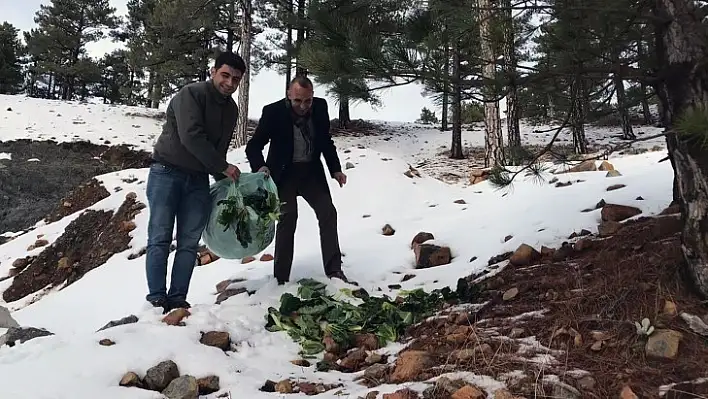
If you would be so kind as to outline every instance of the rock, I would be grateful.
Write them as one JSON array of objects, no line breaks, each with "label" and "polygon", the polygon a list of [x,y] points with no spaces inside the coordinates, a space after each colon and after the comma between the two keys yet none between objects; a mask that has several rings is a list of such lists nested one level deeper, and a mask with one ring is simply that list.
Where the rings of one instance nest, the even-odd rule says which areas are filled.
[{"label": "rock", "polygon": [[233,288],[227,289],[219,294],[216,299],[216,304],[219,304],[232,297],[243,293],[247,292],[247,289],[244,287],[241,287],[237,288]]},{"label": "rock", "polygon": [[498,389],[493,392],[493,399],[517,399],[505,388],[500,388],[502,389]]},{"label": "rock", "polygon": [[200,340],[200,344],[201,343],[208,346],[216,347],[225,351],[229,350],[231,346],[230,336],[228,332],[210,331],[211,332],[202,333]]},{"label": "rock", "polygon": [[365,362],[366,364],[371,365],[379,363],[383,361],[383,357],[380,353],[372,352],[366,357]]},{"label": "rock", "polygon": [[57,262],[57,268],[60,269],[67,269],[71,268],[73,264],[69,258],[67,257],[61,257]]},{"label": "rock", "polygon": [[511,241],[509,240],[513,239],[513,235],[509,235],[505,236],[505,237],[503,241],[506,242]]},{"label": "rock", "polygon": [[115,342],[109,339],[104,338],[99,341],[99,345],[104,346],[111,346],[115,345]]},{"label": "rock", "polygon": [[135,201],[137,198],[137,194],[134,192],[130,192],[126,194],[125,199],[129,201]]},{"label": "rock", "polygon": [[608,171],[615,170],[614,166],[609,162],[607,161],[603,161],[598,168],[599,171]]},{"label": "rock", "polygon": [[680,213],[680,205],[678,204],[671,204],[670,206],[665,209],[661,211],[659,215],[667,215],[676,214]]},{"label": "rock", "polygon": [[627,219],[642,213],[640,209],[631,206],[614,204],[607,204],[602,208],[601,213],[602,221],[609,221],[620,222]]},{"label": "rock", "polygon": [[553,248],[542,246],[540,252],[542,257],[547,258],[552,257],[554,254],[556,250]]},{"label": "rock", "polygon": [[105,325],[96,332],[98,332],[111,328],[122,325],[137,323],[139,320],[137,316],[133,315],[129,315],[121,319],[111,321]]},{"label": "rock", "polygon": [[267,262],[272,261],[274,260],[274,256],[272,254],[268,254],[266,253],[261,256],[259,260],[262,262]]},{"label": "rock", "polygon": [[451,395],[451,399],[484,399],[486,395],[484,392],[477,387],[472,385],[466,385],[455,392]]},{"label": "rock", "polygon": [[620,189],[626,187],[626,185],[624,184],[613,184],[615,185],[608,186],[606,190],[607,191],[612,191]]},{"label": "rock", "polygon": [[419,232],[419,233],[415,235],[413,239],[412,238],[411,247],[413,248],[417,245],[422,244],[427,241],[436,239],[432,233],[424,232]]},{"label": "rock", "polygon": [[24,257],[26,258],[21,258],[17,259],[12,263],[12,267],[16,269],[21,270],[25,269],[31,262],[32,257]]},{"label": "rock", "polygon": [[208,395],[212,393],[217,392],[220,388],[220,381],[219,377],[214,375],[210,375],[202,378],[197,379],[197,383],[198,387],[199,395]]},{"label": "rock", "polygon": [[470,174],[469,181],[471,185],[477,184],[485,181],[489,178],[490,172],[489,170],[475,169],[473,169]]},{"label": "rock", "polygon": [[281,381],[276,384],[275,388],[276,392],[286,394],[293,393],[293,386],[291,381],[286,379]]},{"label": "rock", "polygon": [[430,366],[430,357],[425,351],[409,350],[399,354],[399,355],[395,363],[395,367],[390,378],[390,383],[400,383],[413,380],[423,371]]},{"label": "rock", "polygon": [[150,390],[161,392],[167,388],[173,380],[179,377],[180,373],[177,364],[171,360],[163,361],[147,370],[145,377],[143,380],[146,388]]},{"label": "rock", "polygon": [[221,293],[225,291],[233,282],[233,280],[232,279],[228,279],[220,282],[216,285],[216,289],[217,293]]},{"label": "rock", "polygon": [[379,391],[374,391],[376,390],[368,392],[364,399],[377,399],[378,397]]},{"label": "rock", "polygon": [[348,169],[352,169],[356,167],[355,166],[352,162],[346,162],[345,167],[348,171]]},{"label": "rock", "polygon": [[311,364],[308,360],[304,359],[297,359],[291,361],[291,364],[301,367],[310,367],[311,365]]},{"label": "rock", "polygon": [[620,399],[639,399],[638,397],[632,390],[629,386],[625,385],[622,389],[620,393]]},{"label": "rock", "polygon": [[119,383],[120,386],[127,387],[135,387],[142,388],[143,384],[139,377],[136,373],[132,372],[126,372],[128,373],[124,374]]},{"label": "rock", "polygon": [[623,227],[622,223],[618,222],[610,221],[599,223],[598,228],[598,235],[601,237],[607,237],[613,235],[619,231]]},{"label": "rock", "polygon": [[455,204],[467,204],[465,200],[463,199],[460,199],[453,201]]},{"label": "rock", "polygon": [[514,252],[509,259],[511,264],[517,266],[525,266],[537,261],[541,259],[541,253],[532,247],[526,244],[521,244]]},{"label": "rock", "polygon": [[242,264],[247,264],[255,261],[257,259],[253,256],[250,256],[242,258],[241,263]]},{"label": "rock", "polygon": [[365,378],[375,380],[383,378],[387,372],[388,368],[385,364],[373,364],[364,371]]},{"label": "rock", "polygon": [[611,170],[607,172],[606,175],[607,178],[616,177],[622,176],[622,175],[619,171],[615,170]]},{"label": "rock", "polygon": [[38,248],[46,246],[49,244],[49,241],[45,239],[40,239],[36,240],[34,244],[33,244],[35,248]]},{"label": "rock", "polygon": [[678,354],[680,340],[684,337],[682,333],[673,330],[665,329],[658,329],[651,335],[649,337],[646,344],[646,354],[650,357],[660,358],[675,359]]},{"label": "rock", "polygon": [[416,261],[416,269],[422,269],[449,264],[452,258],[450,247],[443,247],[432,244],[421,244],[415,246],[414,249]]},{"label": "rock", "polygon": [[10,311],[6,307],[0,306],[0,328],[20,327],[19,323],[12,317]]},{"label": "rock", "polygon": [[123,221],[121,225],[121,230],[125,232],[130,232],[136,229],[137,227],[135,222],[131,220],[126,220],[128,221]]},{"label": "rock", "polygon": [[434,387],[431,387],[434,392],[443,396],[450,396],[457,391],[463,387],[468,384],[463,380],[451,380],[448,378],[443,376],[436,379]]},{"label": "rock", "polygon": [[395,229],[389,224],[387,224],[383,226],[382,230],[382,234],[385,236],[391,236],[395,234]]},{"label": "rock", "polygon": [[[675,303],[669,300],[666,300],[663,309],[663,314],[670,317],[674,317],[678,314],[677,309],[677,307]],[[0,315],[0,319],[1,321],[1,317]],[[1,327],[1,322],[0,325]]]},{"label": "rock", "polygon": [[553,382],[553,393],[552,397],[558,399],[581,399],[582,397],[581,393],[574,387],[560,381]]},{"label": "rock", "polygon": [[2,337],[3,342],[8,346],[13,347],[18,340],[20,344],[22,344],[28,341],[36,338],[54,335],[54,334],[45,329],[36,328],[34,327],[10,327],[7,331]]},{"label": "rock", "polygon": [[508,290],[503,293],[503,299],[504,301],[508,301],[513,299],[518,295],[519,291],[519,289],[515,287],[512,288]]},{"label": "rock", "polygon": [[589,391],[594,389],[596,385],[596,382],[594,378],[589,375],[586,375],[577,380],[578,387],[584,391]]},{"label": "rock", "polygon": [[407,388],[398,390],[393,393],[383,394],[383,399],[418,399],[419,397],[417,392]]},{"label": "rock", "polygon": [[371,333],[366,334],[356,334],[354,337],[355,346],[370,351],[372,351],[380,348],[379,341],[376,335]]},{"label": "rock", "polygon": [[180,326],[184,325],[183,319],[191,315],[188,309],[179,308],[173,310],[163,317],[162,322],[172,326]]},{"label": "rock", "polygon": [[586,160],[572,167],[565,172],[563,173],[589,172],[592,171],[596,171],[598,170],[594,160]]},{"label": "rock", "polygon": [[525,328],[515,327],[513,328],[512,328],[509,334],[508,333],[509,338],[515,339],[523,336],[525,332]]},{"label": "rock", "polygon": [[576,251],[581,252],[579,251],[584,251],[592,247],[592,241],[586,238],[582,238],[580,239],[574,243],[573,248]]},{"label": "rock", "polygon": [[365,364],[365,360],[368,356],[366,350],[359,348],[357,348],[346,355],[340,362],[340,367],[345,370],[350,371],[355,371],[360,370],[361,366]]},{"label": "rock", "polygon": [[169,399],[198,399],[199,395],[199,386],[195,377],[188,375],[183,375],[171,381],[166,389],[161,393]]}]

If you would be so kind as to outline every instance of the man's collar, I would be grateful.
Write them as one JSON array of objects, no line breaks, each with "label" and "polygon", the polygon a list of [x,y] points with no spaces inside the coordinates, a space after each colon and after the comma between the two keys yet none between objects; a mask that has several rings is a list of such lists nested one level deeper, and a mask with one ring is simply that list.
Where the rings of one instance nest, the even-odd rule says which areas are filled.
[{"label": "man's collar", "polygon": [[218,91],[213,80],[214,79],[210,79],[206,82],[208,86],[208,91],[211,93],[218,103],[222,104],[227,102],[229,99],[229,97],[224,95]]}]

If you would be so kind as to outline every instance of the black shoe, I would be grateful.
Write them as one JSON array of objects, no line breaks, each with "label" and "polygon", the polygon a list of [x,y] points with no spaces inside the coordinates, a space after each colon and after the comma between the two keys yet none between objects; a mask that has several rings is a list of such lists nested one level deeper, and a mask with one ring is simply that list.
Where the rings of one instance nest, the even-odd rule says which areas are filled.
[{"label": "black shoe", "polygon": [[290,281],[286,279],[281,279],[277,278],[277,282],[279,286],[284,285]]},{"label": "black shoe", "polygon": [[160,298],[158,299],[148,300],[148,301],[153,307],[158,308],[163,308],[163,314],[167,313],[169,308],[167,299],[165,298]]},{"label": "black shoe", "polygon": [[182,308],[187,309],[191,308],[191,304],[185,300],[175,300],[171,301],[168,301],[168,305],[169,311],[176,309]]},{"label": "black shoe", "polygon": [[346,283],[358,286],[358,283],[354,282],[355,281],[350,281],[342,271],[338,271],[328,275],[327,277],[331,279],[336,278],[341,280]]}]

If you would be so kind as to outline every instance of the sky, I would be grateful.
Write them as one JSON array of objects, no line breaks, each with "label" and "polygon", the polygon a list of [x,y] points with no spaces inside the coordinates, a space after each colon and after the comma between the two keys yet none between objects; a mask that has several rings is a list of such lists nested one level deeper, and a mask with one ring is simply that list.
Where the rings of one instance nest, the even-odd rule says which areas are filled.
[{"label": "sky", "polygon": [[[440,110],[432,104],[431,99],[421,96],[421,86],[416,84],[393,88],[381,92],[382,106],[375,109],[366,104],[358,104],[351,107],[351,119],[380,120],[402,122],[412,122],[418,118],[423,107],[435,110],[439,118]],[[258,118],[264,105],[278,100],[284,96],[284,77],[273,71],[264,69],[257,74],[251,76],[250,98],[249,105],[249,117]],[[34,16],[41,4],[48,4],[50,0],[0,0],[0,23],[6,20],[22,31],[29,30],[35,27]],[[120,46],[108,40],[103,40],[99,42],[87,45],[87,50],[92,57],[98,57]],[[328,100],[331,118],[336,118],[338,106],[334,99],[326,95],[326,87],[315,87],[315,96],[324,97]],[[118,15],[125,15],[127,11],[125,0],[110,0],[111,5],[116,8]]]}]

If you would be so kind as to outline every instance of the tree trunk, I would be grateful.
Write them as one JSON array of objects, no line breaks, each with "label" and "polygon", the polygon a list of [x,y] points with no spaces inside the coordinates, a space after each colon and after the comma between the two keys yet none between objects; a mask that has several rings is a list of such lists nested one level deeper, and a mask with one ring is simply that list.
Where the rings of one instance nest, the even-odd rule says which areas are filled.
[{"label": "tree trunk", "polygon": [[[239,115],[235,137],[235,145],[238,147],[245,145],[248,138],[247,129],[248,131],[248,112],[250,84],[250,75],[248,67],[242,78],[238,92],[238,99]],[[242,12],[240,54],[248,66],[250,64],[251,56],[252,26],[253,24],[253,9],[251,0],[241,0]]]},{"label": "tree trunk", "polygon": [[[289,85],[292,78],[293,49],[293,26],[291,22],[288,22],[286,36],[287,34],[286,43],[286,55],[285,78],[285,85],[286,97]],[[290,19],[293,12],[293,0],[287,0],[288,4],[288,13]]]},{"label": "tree trunk", "polygon": [[453,116],[452,127],[452,141],[451,145],[450,158],[455,159],[463,159],[464,155],[462,147],[462,99],[461,76],[460,43],[456,41],[453,48],[452,57],[452,112]]},{"label": "tree trunk", "polygon": [[615,71],[613,74],[613,81],[617,98],[617,107],[621,119],[622,131],[622,139],[629,140],[637,139],[635,133],[634,135],[627,104],[626,95],[623,78],[620,72],[621,66],[619,52],[615,52],[613,55],[615,59]]},{"label": "tree trunk", "polygon": [[156,83],[155,80],[155,74],[154,69],[150,69],[148,72],[147,97],[148,96],[145,100],[145,107],[147,108],[151,108],[152,101],[151,101],[154,88]]},{"label": "tree trunk", "polygon": [[[651,113],[647,96],[647,85],[644,80],[640,80],[640,86],[641,104],[643,113],[644,125],[653,125],[653,118]],[[644,43],[643,38],[640,38],[637,43],[637,51],[639,62],[640,68],[644,70],[646,62],[645,58]]]},{"label": "tree trunk", "polygon": [[[660,28],[663,41],[663,49],[656,49],[663,61],[662,75],[666,94],[664,98],[670,129],[684,113],[696,107],[697,112],[708,112],[705,108],[708,100],[708,72],[704,66],[705,50],[708,45],[706,28],[700,17],[702,13],[696,8],[695,2],[688,0],[656,0],[656,16],[667,22]],[[699,293],[708,298],[708,148],[700,143],[704,137],[679,134],[667,136],[667,144],[669,152],[673,159],[680,198],[684,225],[682,233],[682,248],[686,262],[687,275]],[[708,126],[703,126],[700,135],[705,135]]]},{"label": "tree trunk", "polygon": [[[305,11],[306,5],[306,0],[298,0],[298,5],[297,14],[298,24],[296,42],[296,49],[299,54],[305,42],[306,26],[306,20],[305,22],[306,15]],[[299,55],[298,55],[296,63],[296,75],[301,76],[299,75],[306,76],[307,74],[307,70],[301,63]]]},{"label": "tree trunk", "polygon": [[518,93],[516,79],[516,70],[517,66],[515,49],[515,34],[511,0],[504,0],[503,4],[506,23],[504,27],[504,41],[503,45],[504,53],[504,68],[505,76],[508,81],[507,85],[508,89],[506,97],[507,112],[506,116],[508,144],[510,151],[510,159],[513,164],[520,164],[520,159],[518,159],[519,150],[521,146],[521,140],[519,120]]},{"label": "tree trunk", "polygon": [[339,105],[338,120],[339,128],[343,129],[347,129],[350,123],[351,123],[349,101],[349,97],[345,96],[339,96]]},{"label": "tree trunk", "polygon": [[447,27],[444,27],[445,30],[443,42],[444,49],[443,53],[444,57],[443,88],[442,99],[441,131],[447,131],[449,128],[448,124],[449,112],[450,83],[450,52],[449,39],[446,32]]},{"label": "tree trunk", "polygon": [[228,4],[227,38],[227,42],[226,46],[228,52],[233,52],[234,43],[235,39],[235,34],[234,30],[236,13],[236,0],[231,0]]},{"label": "tree trunk", "polygon": [[498,102],[494,100],[496,96],[493,89],[493,83],[495,80],[495,73],[494,52],[491,34],[490,19],[491,21],[490,0],[478,0],[480,25],[481,58],[483,63],[482,71],[482,75],[485,81],[485,87],[483,88],[485,121],[485,167],[497,166],[503,164],[503,156],[501,143],[501,123]]},{"label": "tree trunk", "polygon": [[153,71],[154,76],[152,90],[150,97],[150,102],[149,100],[150,106],[148,107],[156,109],[159,108],[159,104],[162,97],[162,92],[163,84],[160,75]]},{"label": "tree trunk", "polygon": [[585,134],[584,130],[585,114],[584,93],[585,95],[584,82],[580,76],[576,76],[571,85],[571,115],[570,119],[572,127],[572,132],[574,148],[576,154],[583,154],[587,153],[587,147]]}]

